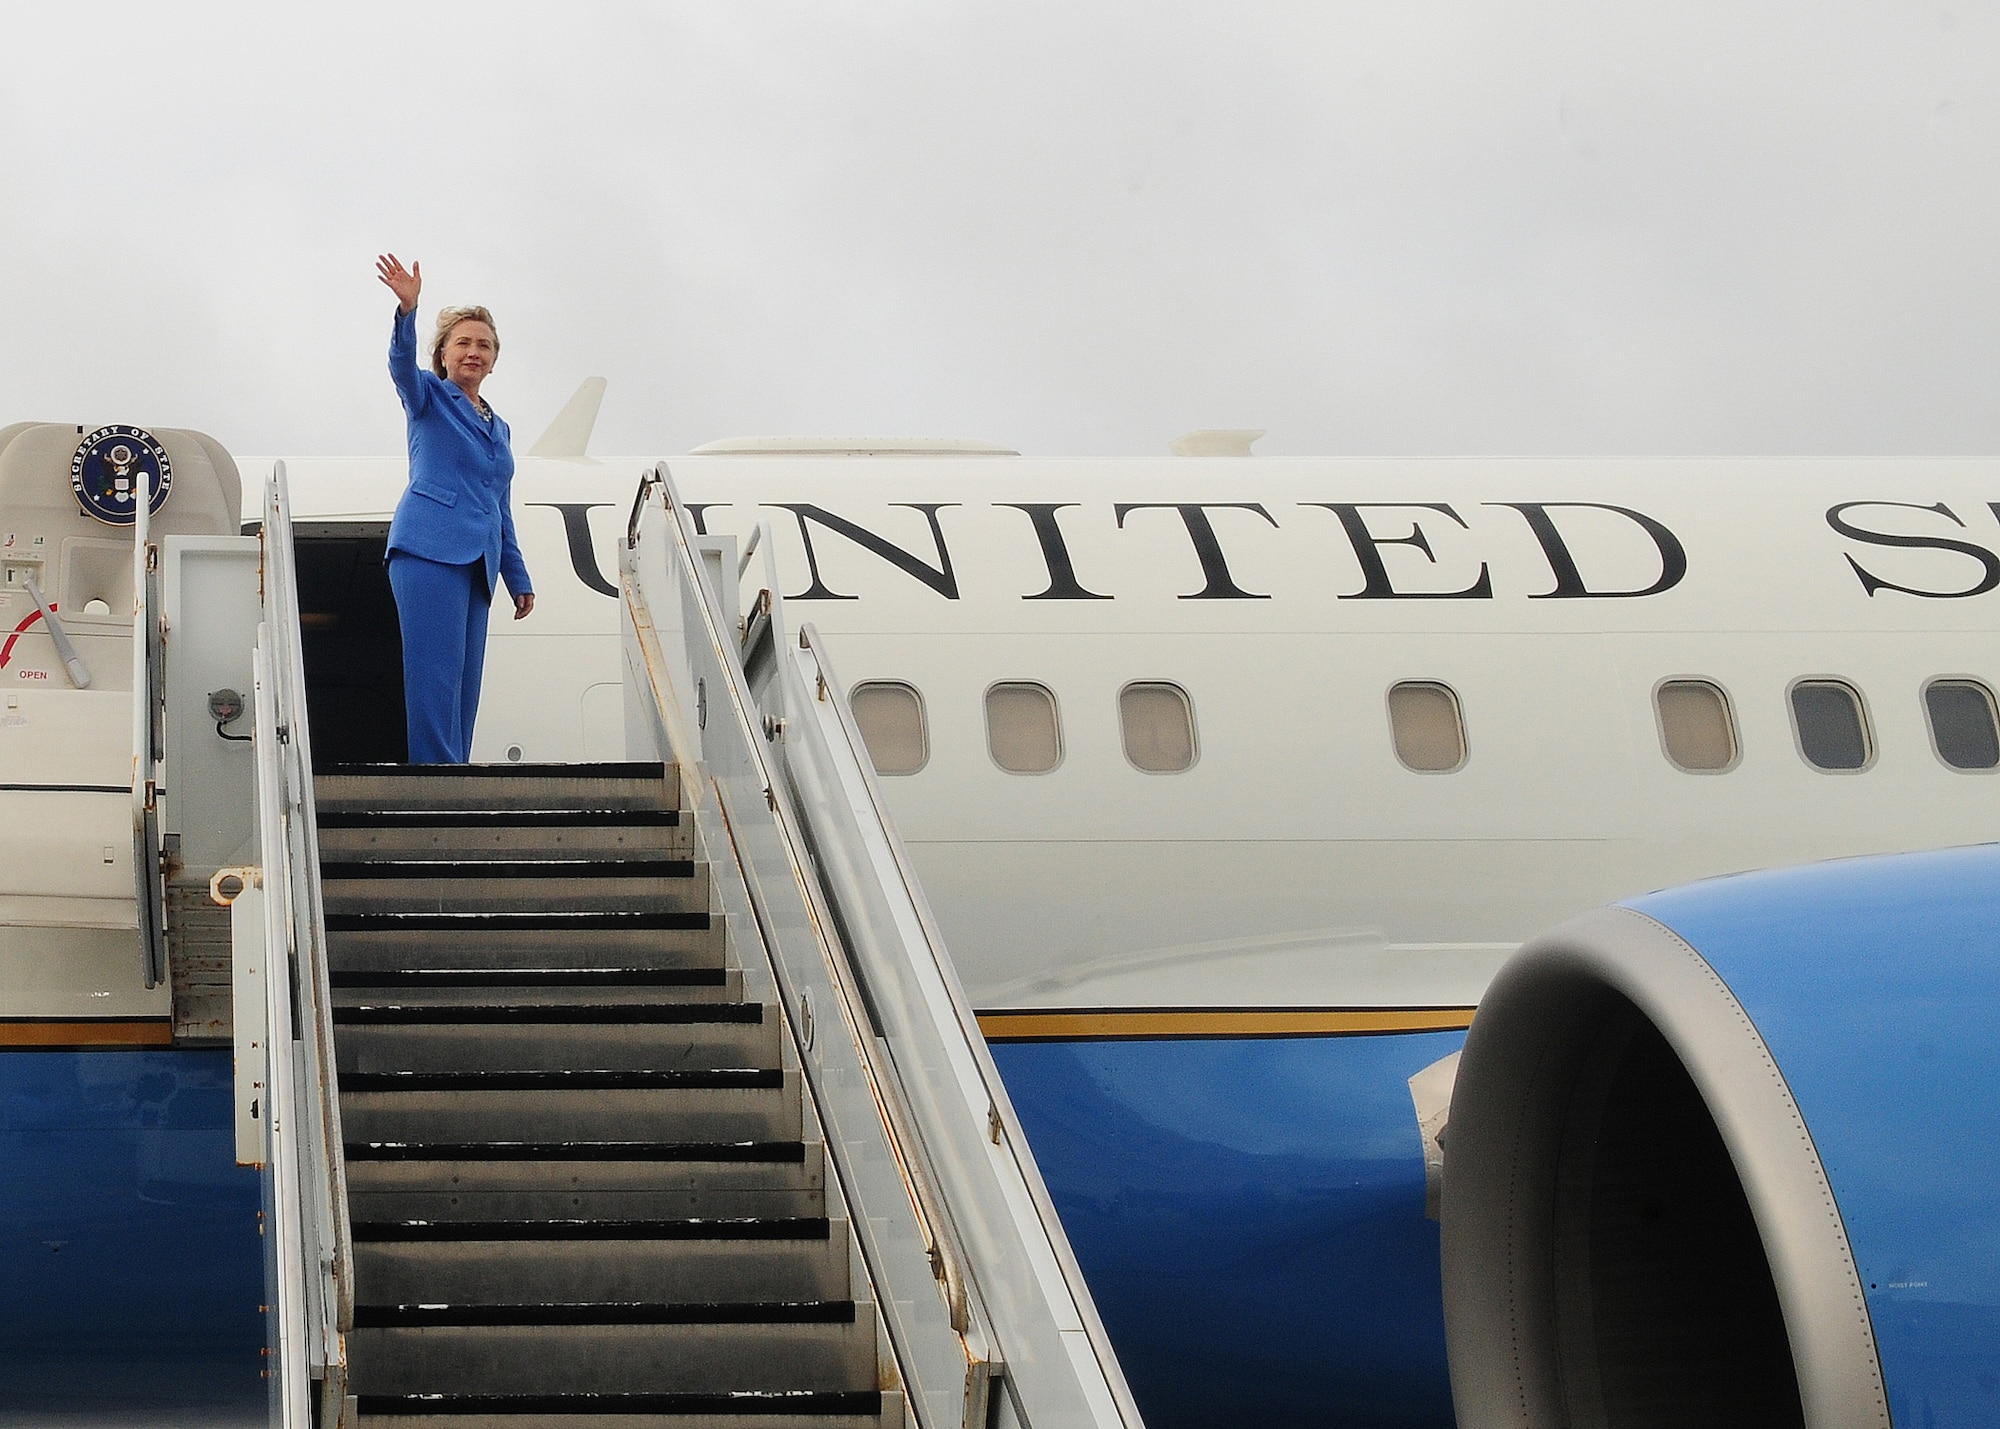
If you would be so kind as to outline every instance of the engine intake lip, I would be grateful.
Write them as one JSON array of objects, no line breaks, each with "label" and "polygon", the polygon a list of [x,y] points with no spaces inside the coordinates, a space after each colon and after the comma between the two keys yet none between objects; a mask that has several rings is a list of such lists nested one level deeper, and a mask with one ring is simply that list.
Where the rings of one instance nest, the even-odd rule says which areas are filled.
[{"label": "engine intake lip", "polygon": [[1578,1108],[1605,1074],[1605,1047],[1621,1026],[1663,1039],[1701,1100],[1747,1204],[1775,1292],[1806,1429],[1889,1429],[1890,1415],[1876,1341],[1849,1238],[1811,1133],[1765,1040],[1726,983],[1688,943],[1646,913],[1610,907],[1570,920],[1530,943],[1504,968],[1485,995],[1466,1040],[1445,1137],[1442,1231],[1444,1308],[1454,1397],[1460,1429],[1536,1429],[1610,1422],[1574,1349],[1574,1287],[1557,1284],[1556,1264],[1575,1234],[1573,1212],[1563,1211],[1565,1156],[1574,1152]]}]

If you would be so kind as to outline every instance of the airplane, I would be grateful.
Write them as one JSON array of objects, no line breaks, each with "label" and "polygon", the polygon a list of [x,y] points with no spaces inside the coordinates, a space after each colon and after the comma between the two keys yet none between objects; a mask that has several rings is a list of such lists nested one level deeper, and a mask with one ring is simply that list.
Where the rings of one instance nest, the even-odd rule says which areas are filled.
[{"label": "airplane", "polygon": [[[667,462],[703,534],[736,539],[744,613],[765,593],[822,636],[1148,1423],[1450,1425],[1454,1415],[1440,1279],[1438,1143],[1453,1063],[1489,984],[1525,940],[1584,911],[1718,874],[1993,840],[1990,776],[2000,764],[1992,594],[2000,584],[2000,467],[1979,459],[1255,458],[1243,433],[1199,433],[1163,460],[1065,461],[955,439],[757,438],[715,442]],[[589,384],[518,464],[512,499],[539,602],[531,619],[494,625],[474,759],[499,763],[621,758],[625,747],[616,550],[644,461],[585,454],[601,385]],[[315,753],[331,762],[401,758],[400,669],[381,546],[406,474],[401,459],[283,459],[294,502]],[[52,668],[29,629],[14,664]]]}]

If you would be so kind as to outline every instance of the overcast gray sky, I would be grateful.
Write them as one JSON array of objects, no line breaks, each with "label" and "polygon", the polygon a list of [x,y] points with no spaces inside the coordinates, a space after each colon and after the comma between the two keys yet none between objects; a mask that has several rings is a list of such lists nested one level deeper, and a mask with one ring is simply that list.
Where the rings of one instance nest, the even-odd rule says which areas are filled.
[{"label": "overcast gray sky", "polygon": [[931,434],[995,439],[1033,454],[1148,455],[1193,426],[1265,426],[1262,453],[1999,452],[2000,12],[1993,6],[1810,0],[1439,0],[1192,4],[1091,0],[935,3],[86,3],[7,5],[0,21],[0,418],[202,426],[244,454],[396,452],[401,419],[382,367],[391,299],[370,270],[379,249],[424,263],[426,303],[481,301],[497,310],[505,352],[489,392],[526,446],[584,375],[611,379],[594,451],[664,455],[720,436],[775,433]]}]

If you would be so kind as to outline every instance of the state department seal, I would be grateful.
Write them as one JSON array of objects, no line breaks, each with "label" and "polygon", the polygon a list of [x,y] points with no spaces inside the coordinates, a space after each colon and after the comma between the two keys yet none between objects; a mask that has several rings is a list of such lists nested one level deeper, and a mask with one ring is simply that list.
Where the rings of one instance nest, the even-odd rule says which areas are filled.
[{"label": "state department seal", "polygon": [[149,513],[157,513],[166,500],[171,486],[171,463],[162,445],[151,433],[132,425],[105,425],[82,439],[71,462],[72,488],[84,512],[107,525],[131,526],[136,520],[136,495],[142,481],[150,492]]}]

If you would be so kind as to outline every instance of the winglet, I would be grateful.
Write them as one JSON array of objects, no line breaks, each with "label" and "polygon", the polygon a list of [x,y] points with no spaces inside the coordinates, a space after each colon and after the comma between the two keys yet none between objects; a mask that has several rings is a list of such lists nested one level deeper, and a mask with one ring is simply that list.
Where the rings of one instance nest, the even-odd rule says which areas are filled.
[{"label": "winglet", "polygon": [[531,448],[528,455],[539,458],[582,459],[586,457],[587,448],[607,385],[604,377],[587,377]]}]

